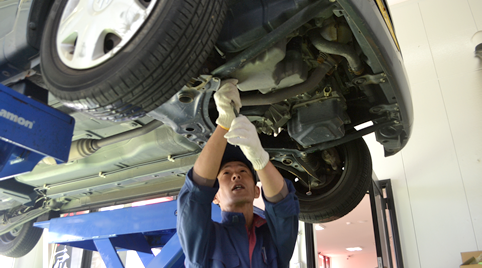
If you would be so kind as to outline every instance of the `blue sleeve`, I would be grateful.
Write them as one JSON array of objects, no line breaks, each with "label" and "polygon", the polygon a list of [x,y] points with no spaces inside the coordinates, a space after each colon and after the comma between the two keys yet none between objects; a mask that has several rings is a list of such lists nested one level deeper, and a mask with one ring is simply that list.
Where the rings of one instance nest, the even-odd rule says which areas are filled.
[{"label": "blue sleeve", "polygon": [[272,203],[266,200],[266,199],[263,193],[263,198],[265,205],[265,216],[273,241],[277,248],[278,252],[278,264],[282,267],[287,267],[292,256],[296,242],[298,233],[299,213],[299,202],[295,193],[295,189],[291,181],[285,179],[289,192],[287,196],[282,200],[276,203]]},{"label": "blue sleeve", "polygon": [[192,179],[192,168],[186,176],[185,184],[182,187],[177,200],[178,208],[177,230],[181,245],[186,258],[186,264],[190,265],[187,267],[204,267],[206,266],[211,234],[214,230],[213,223],[211,219],[211,204],[219,187],[217,180],[213,187],[201,186],[196,184]]}]

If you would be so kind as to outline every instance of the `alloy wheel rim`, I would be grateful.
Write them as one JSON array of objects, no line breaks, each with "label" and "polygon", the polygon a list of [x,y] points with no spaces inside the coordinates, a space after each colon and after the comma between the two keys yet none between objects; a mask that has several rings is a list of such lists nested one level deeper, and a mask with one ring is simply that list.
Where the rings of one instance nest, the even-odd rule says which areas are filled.
[{"label": "alloy wheel rim", "polygon": [[80,70],[87,69],[100,65],[116,55],[134,36],[139,30],[148,18],[158,0],[68,0],[62,14],[56,36],[56,40],[57,52],[63,64],[71,68]]},{"label": "alloy wheel rim", "polygon": [[20,226],[11,231],[0,236],[0,241],[6,244],[11,242],[17,238],[22,228],[21,226]]}]

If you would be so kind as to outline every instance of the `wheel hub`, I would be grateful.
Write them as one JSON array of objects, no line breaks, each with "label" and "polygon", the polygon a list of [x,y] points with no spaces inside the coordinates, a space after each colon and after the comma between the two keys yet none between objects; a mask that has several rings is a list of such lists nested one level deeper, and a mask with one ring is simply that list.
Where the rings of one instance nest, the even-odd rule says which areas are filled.
[{"label": "wheel hub", "polygon": [[78,70],[83,70],[98,66],[113,57],[125,46],[126,46],[139,30],[152,12],[157,0],[146,1],[140,0],[68,0],[61,16],[56,34],[56,38],[57,52],[62,63],[70,68]]},{"label": "wheel hub", "polygon": [[13,237],[17,237],[18,236],[20,231],[22,228],[22,226],[18,227],[11,231],[10,233]]},{"label": "wheel hub", "polygon": [[95,0],[92,7],[94,11],[98,12],[102,11],[106,8],[111,4],[113,0]]}]

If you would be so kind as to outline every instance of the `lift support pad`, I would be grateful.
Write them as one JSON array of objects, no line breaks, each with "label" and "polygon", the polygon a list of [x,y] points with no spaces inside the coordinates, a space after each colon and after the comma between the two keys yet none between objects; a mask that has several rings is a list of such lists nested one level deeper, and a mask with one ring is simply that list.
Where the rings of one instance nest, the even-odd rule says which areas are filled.
[{"label": "lift support pad", "polygon": [[31,171],[40,160],[47,156],[53,157],[58,162],[66,162],[68,159],[74,126],[75,122],[73,118],[53,108],[34,100],[7,87],[0,84],[0,180],[5,179]]},{"label": "lift support pad", "polygon": [[[97,212],[81,215],[53,219],[49,221],[34,223],[35,227],[49,229],[48,243],[61,244],[99,252],[106,266],[114,268],[120,268],[124,267],[117,253],[120,250],[135,250],[146,268],[157,267],[184,267],[184,255],[176,232],[177,212],[177,201],[168,202],[136,207],[132,207],[109,211]],[[212,204],[212,220],[221,222],[221,211],[219,206]],[[153,255],[151,248],[162,248],[161,252],[157,256]]]}]

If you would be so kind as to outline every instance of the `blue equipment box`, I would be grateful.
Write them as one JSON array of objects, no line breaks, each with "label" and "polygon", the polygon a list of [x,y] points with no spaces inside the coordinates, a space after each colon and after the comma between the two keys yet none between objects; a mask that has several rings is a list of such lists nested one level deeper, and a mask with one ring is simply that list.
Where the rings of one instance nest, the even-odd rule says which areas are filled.
[{"label": "blue equipment box", "polygon": [[23,173],[30,172],[44,157],[49,156],[57,160],[57,162],[66,162],[68,159],[75,121],[72,117],[61,112],[44,104],[40,103],[5,86],[0,84],[0,180],[6,179]]}]

